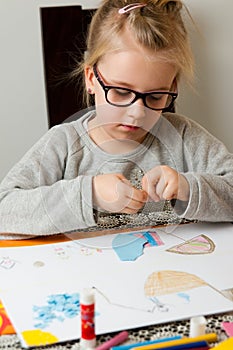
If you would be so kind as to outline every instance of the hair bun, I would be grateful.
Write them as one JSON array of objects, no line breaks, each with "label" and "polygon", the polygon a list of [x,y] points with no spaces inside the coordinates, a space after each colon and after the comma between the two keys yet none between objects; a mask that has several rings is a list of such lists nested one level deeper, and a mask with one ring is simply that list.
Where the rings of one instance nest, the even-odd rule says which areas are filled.
[{"label": "hair bun", "polygon": [[179,0],[158,0],[154,2],[168,13],[175,13],[179,12],[182,8],[182,2]]}]

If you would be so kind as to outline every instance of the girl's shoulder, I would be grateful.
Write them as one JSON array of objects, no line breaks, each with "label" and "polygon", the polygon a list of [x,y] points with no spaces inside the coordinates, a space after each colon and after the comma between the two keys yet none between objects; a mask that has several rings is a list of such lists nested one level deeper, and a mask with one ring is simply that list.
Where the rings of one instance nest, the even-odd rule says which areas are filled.
[{"label": "girl's shoulder", "polygon": [[87,129],[87,124],[88,120],[92,117],[93,113],[93,112],[88,111],[90,112],[84,113],[78,112],[73,115],[65,120],[63,123],[53,126],[47,133],[57,138],[60,138],[60,141],[65,140],[67,141],[65,142],[73,142],[82,139],[84,139],[86,134],[88,134]]},{"label": "girl's shoulder", "polygon": [[178,132],[183,134],[184,133],[188,134],[191,133],[197,133],[200,135],[202,134],[208,136],[213,137],[207,129],[196,121],[184,115],[176,113],[165,113],[162,115],[162,119],[163,119],[165,123],[167,122],[173,126]]},{"label": "girl's shoulder", "polygon": [[173,126],[174,130],[176,130],[186,144],[187,145],[203,148],[210,148],[214,145],[219,145],[219,147],[225,147],[222,141],[221,141],[204,127],[196,121],[186,116],[175,113],[165,113],[162,118],[164,124],[168,123],[168,124]]},{"label": "girl's shoulder", "polygon": [[63,123],[56,125],[51,128],[51,130],[56,132],[58,131],[68,133],[73,131],[76,130],[76,133],[81,133],[85,131],[86,131],[87,120],[88,122],[89,118],[91,118],[93,114],[93,110],[85,110],[76,113],[67,118]]},{"label": "girl's shoulder", "polygon": [[85,128],[85,121],[90,116],[85,114],[81,115],[77,113],[77,114],[68,119],[64,122],[60,124],[54,126],[49,129],[31,148],[28,152],[28,156],[36,155],[43,153],[56,153],[57,155],[62,157],[68,154],[71,154],[80,150],[84,147],[85,139],[84,134],[88,134]]},{"label": "girl's shoulder", "polygon": [[201,127],[199,124],[190,118],[184,115],[176,113],[167,112],[162,115],[163,118],[169,122],[176,128],[197,127]]}]

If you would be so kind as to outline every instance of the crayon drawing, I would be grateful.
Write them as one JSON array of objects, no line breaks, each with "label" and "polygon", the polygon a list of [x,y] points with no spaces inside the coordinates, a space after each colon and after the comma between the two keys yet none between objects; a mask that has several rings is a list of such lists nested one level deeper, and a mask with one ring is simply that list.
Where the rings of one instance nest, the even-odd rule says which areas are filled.
[{"label": "crayon drawing", "polygon": [[6,269],[12,269],[15,265],[18,262],[14,260],[7,256],[8,257],[4,257],[0,258],[0,267]]},{"label": "crayon drawing", "polygon": [[[94,287],[99,294],[104,298],[107,303],[121,308],[138,310],[150,313],[165,312],[170,312],[171,307],[179,313],[179,308],[182,303],[182,308],[189,303],[191,307],[195,306],[196,301],[193,302],[192,293],[192,289],[197,289],[197,293],[203,293],[203,288],[208,291],[212,290],[211,293],[216,293],[215,289],[196,275],[181,271],[167,270],[155,271],[146,278],[144,285],[144,295],[153,305],[151,306],[140,304],[136,301],[134,305],[125,303],[122,297],[122,303],[114,302],[109,295],[106,295],[103,291],[96,287]],[[161,301],[166,299],[166,304]]]},{"label": "crayon drawing", "polygon": [[158,310],[163,312],[169,310],[169,306],[162,303],[159,299],[160,296],[171,294],[175,294],[179,297],[183,298],[190,303],[190,297],[188,293],[191,289],[196,288],[208,285],[204,281],[195,275],[180,271],[164,270],[166,271],[158,271],[154,272],[148,276],[144,286],[145,294],[155,305]]},{"label": "crayon drawing", "polygon": [[181,254],[208,254],[213,252],[215,248],[215,245],[213,241],[209,238],[206,235],[202,234],[187,241],[171,248],[167,249],[168,252],[171,252]]}]

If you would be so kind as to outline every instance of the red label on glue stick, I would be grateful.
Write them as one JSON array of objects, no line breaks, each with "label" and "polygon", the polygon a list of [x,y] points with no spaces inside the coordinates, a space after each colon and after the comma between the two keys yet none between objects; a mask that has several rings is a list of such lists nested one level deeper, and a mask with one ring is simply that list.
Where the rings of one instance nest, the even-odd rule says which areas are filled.
[{"label": "red label on glue stick", "polygon": [[83,294],[82,292],[80,300],[81,322],[81,344],[82,348],[94,348],[96,343],[95,326],[95,304],[94,293],[92,289],[84,289]]}]

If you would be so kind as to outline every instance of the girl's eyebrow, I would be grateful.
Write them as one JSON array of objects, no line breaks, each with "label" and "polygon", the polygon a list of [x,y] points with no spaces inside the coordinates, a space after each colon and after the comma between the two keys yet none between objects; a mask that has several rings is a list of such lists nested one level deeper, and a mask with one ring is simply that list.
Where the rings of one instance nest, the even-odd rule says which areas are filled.
[{"label": "girl's eyebrow", "polygon": [[[105,84],[114,86],[119,87],[117,86],[122,87],[123,87],[127,89],[138,91],[140,90],[134,88],[133,85],[130,84],[126,82],[123,82],[119,80],[115,80],[114,82],[114,79],[112,83],[106,83],[106,80],[105,82],[104,80]],[[159,87],[155,89],[155,88],[147,90],[144,92],[157,91],[168,91],[169,89],[169,87],[165,86],[167,87],[162,86],[164,87]],[[142,90],[141,92],[143,92]]]},{"label": "girl's eyebrow", "polygon": [[141,92],[165,91],[169,91],[170,89],[170,87],[159,87],[155,89],[151,89],[143,91],[139,91],[139,90],[134,88],[133,85],[132,85],[127,82],[123,82],[119,80],[115,80],[113,79],[111,83],[104,78],[102,74],[103,73],[98,72],[101,78],[106,85],[120,87],[118,88],[122,87],[136,91]]}]

